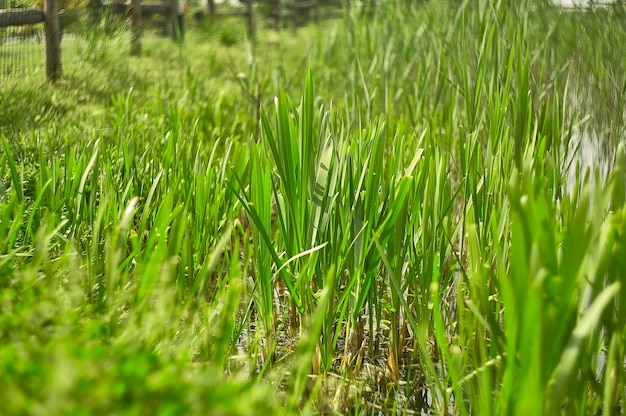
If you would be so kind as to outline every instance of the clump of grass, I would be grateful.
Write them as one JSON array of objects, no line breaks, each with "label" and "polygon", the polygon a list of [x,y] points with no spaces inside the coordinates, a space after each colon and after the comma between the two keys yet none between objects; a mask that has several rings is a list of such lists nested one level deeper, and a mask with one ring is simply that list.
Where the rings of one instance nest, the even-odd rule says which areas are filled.
[{"label": "clump of grass", "polygon": [[[96,87],[84,99],[104,111],[86,120],[43,118],[35,131],[26,123],[0,130],[0,275],[0,330],[4,401],[12,412],[113,413],[129,407],[138,413],[408,413],[415,411],[461,414],[615,413],[622,407],[624,383],[624,227],[626,180],[622,129],[623,61],[606,44],[621,37],[616,14],[562,13],[544,2],[382,3],[373,15],[350,10],[326,32],[304,27],[295,34],[313,42],[303,53],[284,34],[259,34],[258,44],[239,57],[226,47],[208,48],[192,30],[183,46],[147,42],[140,72],[130,65],[110,80],[115,87],[105,98]],[[577,135],[583,130],[608,142],[606,178],[596,169],[575,168]],[[69,105],[66,116],[87,114]],[[76,91],[55,91],[69,100]],[[590,38],[576,35],[581,24]],[[85,128],[96,119],[101,130]],[[602,115],[606,110],[615,120],[612,125]],[[265,41],[276,49],[261,53]]]}]

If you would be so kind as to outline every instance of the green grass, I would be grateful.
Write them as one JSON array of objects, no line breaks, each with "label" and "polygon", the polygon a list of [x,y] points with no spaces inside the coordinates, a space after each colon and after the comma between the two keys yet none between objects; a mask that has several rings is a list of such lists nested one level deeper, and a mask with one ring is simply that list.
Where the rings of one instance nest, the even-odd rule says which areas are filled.
[{"label": "green grass", "polygon": [[[5,414],[412,414],[421,410],[435,414],[615,414],[622,411],[625,389],[626,156],[623,144],[626,36],[622,7],[564,13],[540,1],[384,2],[371,15],[354,8],[342,19],[279,33],[261,27],[254,47],[247,40],[243,20],[191,26],[182,45],[148,31],[140,57],[129,57],[129,35],[123,26],[109,34],[102,28],[64,39],[64,78],[50,85],[36,75],[1,83],[0,92],[0,400]],[[599,153],[581,155],[581,137]]]}]

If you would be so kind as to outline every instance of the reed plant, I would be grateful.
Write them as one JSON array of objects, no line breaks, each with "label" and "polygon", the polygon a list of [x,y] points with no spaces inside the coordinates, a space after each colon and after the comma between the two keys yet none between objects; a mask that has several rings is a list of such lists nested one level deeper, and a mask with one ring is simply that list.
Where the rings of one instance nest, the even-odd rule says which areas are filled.
[{"label": "reed plant", "polygon": [[[349,9],[341,19],[287,33],[259,31],[256,45],[206,43],[202,29],[190,30],[183,45],[162,46],[148,37],[142,58],[128,58],[123,50],[107,49],[107,59],[130,59],[117,75],[79,94],[70,83],[53,86],[38,99],[52,110],[35,125],[20,118],[0,126],[0,356],[3,413],[271,414],[320,413],[363,414],[616,414],[622,411],[624,396],[626,159],[623,141],[624,50],[623,8],[565,12],[543,1],[382,2],[372,14]],[[91,112],[72,103],[82,93]],[[90,81],[70,71],[81,89]],[[10,98],[25,109],[39,105]],[[108,82],[112,93],[102,98]]]}]

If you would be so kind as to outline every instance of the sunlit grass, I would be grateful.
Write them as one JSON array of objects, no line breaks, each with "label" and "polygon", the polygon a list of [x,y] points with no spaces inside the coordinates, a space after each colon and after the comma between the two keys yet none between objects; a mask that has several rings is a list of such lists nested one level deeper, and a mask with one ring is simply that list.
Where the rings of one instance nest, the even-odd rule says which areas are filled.
[{"label": "sunlit grass", "polygon": [[[74,53],[84,61],[81,68],[68,63],[61,83],[26,85],[18,81],[0,91],[2,106],[11,105],[13,117],[2,119],[0,163],[0,363],[4,388],[0,392],[8,413],[209,413],[213,414],[324,413],[547,414],[614,414],[622,409],[624,390],[624,286],[626,162],[623,144],[624,31],[620,21],[622,10],[564,13],[540,2],[479,2],[383,3],[372,17],[354,8],[343,20],[286,32],[261,31],[254,47],[246,40],[243,22],[230,23],[243,36],[220,42],[223,27],[193,27],[182,45],[147,35],[141,57],[129,58],[123,29],[113,37],[75,38]],[[591,140],[601,140],[606,170],[582,169],[575,145],[583,133]],[[27,112],[41,114],[34,122]]]}]

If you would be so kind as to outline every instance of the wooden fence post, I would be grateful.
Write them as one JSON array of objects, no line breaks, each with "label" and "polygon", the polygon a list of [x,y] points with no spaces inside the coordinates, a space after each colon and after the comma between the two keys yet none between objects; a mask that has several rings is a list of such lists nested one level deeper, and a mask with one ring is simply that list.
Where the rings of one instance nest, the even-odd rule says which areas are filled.
[{"label": "wooden fence post", "polygon": [[272,0],[271,3],[271,13],[273,14],[274,20],[274,29],[278,31],[280,29],[281,21],[281,9],[280,0]]},{"label": "wooden fence post", "polygon": [[295,32],[297,29],[297,13],[295,0],[289,0],[287,4],[289,11],[291,20],[292,30]]},{"label": "wooden fence post", "polygon": [[45,0],[44,8],[46,47],[46,74],[49,80],[56,81],[61,75],[61,55],[60,44],[61,40],[59,10],[59,0]]},{"label": "wooden fence post", "polygon": [[246,4],[247,11],[246,14],[248,26],[248,32],[250,40],[254,46],[255,42],[255,33],[253,9],[253,0],[248,0]]},{"label": "wooden fence post", "polygon": [[132,27],[131,42],[131,55],[136,56],[140,56],[142,47],[141,44],[141,40],[143,32],[143,27],[141,5],[141,0],[131,0],[132,14],[132,18],[131,23]]},{"label": "wooden fence post", "polygon": [[173,40],[178,41],[178,0],[169,0],[169,24]]}]

